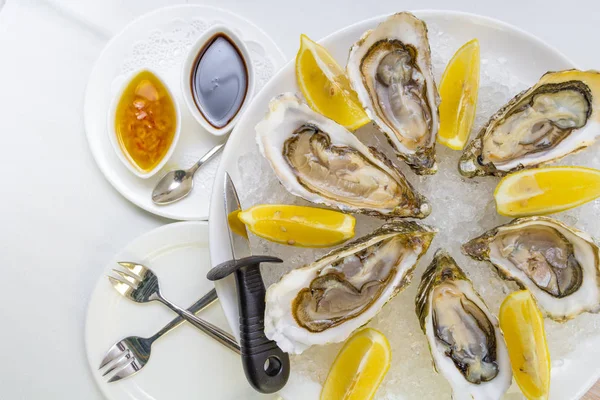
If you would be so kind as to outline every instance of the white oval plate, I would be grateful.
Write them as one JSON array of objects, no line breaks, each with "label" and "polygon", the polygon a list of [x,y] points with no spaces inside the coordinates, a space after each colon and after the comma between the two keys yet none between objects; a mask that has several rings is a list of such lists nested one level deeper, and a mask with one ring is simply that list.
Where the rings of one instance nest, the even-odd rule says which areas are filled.
[{"label": "white oval plate", "polygon": [[[509,79],[514,78],[529,85],[534,84],[545,71],[573,68],[573,64],[559,52],[533,36],[517,28],[496,20],[471,14],[445,11],[415,11],[416,15],[430,24],[435,24],[444,35],[448,35],[461,44],[475,37],[479,39],[482,49],[493,49],[493,53],[499,55],[497,61],[503,64],[503,71]],[[225,150],[215,180],[215,187],[212,198],[209,229],[210,237],[211,259],[213,266],[232,257],[225,225],[222,184],[224,171],[228,172],[238,187],[243,185],[238,160],[245,155],[258,152],[257,146],[248,146],[248,138],[255,136],[254,127],[262,118],[268,109],[268,103],[271,98],[285,91],[298,92],[294,72],[294,62],[291,61],[275,76],[255,98],[233,132],[229,144]],[[600,365],[597,361],[600,354],[600,335],[594,341],[580,345],[569,357],[553,365],[551,389],[551,399],[560,400],[578,399],[600,376]],[[386,16],[382,16],[358,23],[336,32],[320,41],[341,65],[345,65],[350,46],[368,29],[375,27]],[[234,279],[229,277],[215,284],[226,316],[235,334],[239,336],[237,299]],[[280,394],[287,400],[318,398],[319,385],[311,380],[312,386],[292,372],[290,381]],[[417,396],[408,385],[403,388],[406,392],[393,395],[413,397]],[[513,384],[511,399],[522,398],[517,387]],[[482,74],[487,66],[482,65]]]},{"label": "white oval plate", "polygon": [[[109,182],[128,200],[151,213],[176,220],[208,220],[210,194],[220,155],[205,164],[195,175],[195,188],[188,197],[171,205],[157,206],[151,202],[151,192],[158,180],[170,170],[190,167],[211,148],[225,139],[213,136],[201,127],[187,109],[180,86],[182,65],[189,49],[201,34],[214,24],[222,24],[234,30],[244,41],[250,52],[255,72],[255,94],[259,91],[284,63],[285,57],[271,38],[249,21],[229,11],[207,6],[185,5],[159,9],[142,16],[132,22],[110,40],[99,57],[90,76],[85,96],[84,116],[87,139],[96,163]],[[149,179],[138,178],[121,163],[110,142],[107,129],[108,110],[114,95],[128,74],[142,68],[150,68],[158,72],[168,85],[181,109],[181,136],[173,154],[162,169]]]},{"label": "white oval plate", "polygon": [[[170,300],[181,306],[186,307],[192,304],[212,288],[212,283],[204,277],[210,266],[208,244],[208,227],[206,222],[196,221],[169,224],[151,231],[135,239],[113,258],[104,268],[89,303],[85,331],[85,341],[89,365],[95,380],[106,397],[112,400],[185,400],[210,399],[229,400],[270,398],[258,394],[248,385],[238,356],[188,324],[183,324],[154,343],[150,360],[142,370],[132,377],[113,383],[106,383],[97,369],[107,350],[119,340],[131,335],[149,337],[177,315],[159,303],[137,304],[119,295],[112,287],[106,277],[117,266],[116,262],[125,260],[138,261],[151,268],[159,276],[162,293]],[[226,329],[227,323],[218,302],[198,314],[212,323]]]}]

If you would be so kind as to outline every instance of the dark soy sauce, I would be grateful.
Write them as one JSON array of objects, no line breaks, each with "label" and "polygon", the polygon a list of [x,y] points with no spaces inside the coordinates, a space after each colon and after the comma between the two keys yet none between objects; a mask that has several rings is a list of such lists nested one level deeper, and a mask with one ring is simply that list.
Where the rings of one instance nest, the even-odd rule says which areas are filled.
[{"label": "dark soy sauce", "polygon": [[221,32],[212,37],[199,53],[196,59],[190,82],[195,103],[199,110],[208,122],[216,128],[220,128],[228,124],[237,114],[247,94],[248,84],[248,72],[246,63],[240,52],[233,42]]}]

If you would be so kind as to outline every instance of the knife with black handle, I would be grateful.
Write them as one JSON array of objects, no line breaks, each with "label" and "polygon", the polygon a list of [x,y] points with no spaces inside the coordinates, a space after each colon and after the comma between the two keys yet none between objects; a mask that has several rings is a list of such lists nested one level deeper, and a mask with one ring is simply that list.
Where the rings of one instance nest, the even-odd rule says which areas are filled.
[{"label": "knife with black handle", "polygon": [[[218,265],[209,271],[206,277],[210,280],[218,280],[235,273],[238,297],[240,333],[240,344],[243,367],[248,381],[253,388],[262,393],[274,393],[283,388],[287,382],[290,372],[289,356],[278,347],[276,343],[265,336],[264,329],[265,296],[266,292],[259,265],[263,262],[273,262],[282,263],[281,259],[269,256],[252,256],[245,227],[238,227],[244,232],[234,233],[227,222],[231,244],[233,259]],[[227,216],[240,209],[239,199],[232,181],[229,175],[225,172],[225,208]]]}]

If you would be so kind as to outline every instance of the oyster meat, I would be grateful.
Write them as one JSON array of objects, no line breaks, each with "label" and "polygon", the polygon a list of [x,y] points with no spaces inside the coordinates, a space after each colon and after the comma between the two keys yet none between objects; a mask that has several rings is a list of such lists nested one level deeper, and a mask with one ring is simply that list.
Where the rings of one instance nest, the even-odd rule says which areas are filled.
[{"label": "oyster meat", "polygon": [[496,113],[490,119],[474,140],[467,145],[459,161],[459,170],[462,175],[469,177],[481,175],[490,175],[503,176],[512,171],[534,167],[557,160],[571,153],[586,147],[595,141],[600,134],[600,73],[596,71],[567,70],[547,73],[534,86],[518,95]]},{"label": "oyster meat", "polygon": [[503,278],[516,281],[518,285],[530,291],[545,314],[551,318],[560,321],[568,320],[584,312],[600,312],[600,292],[599,249],[590,236],[549,217],[528,217],[516,219],[509,223],[493,229],[470,241],[463,246],[464,253],[478,260],[485,260],[491,262]]},{"label": "oyster meat", "polygon": [[367,31],[351,48],[346,68],[351,84],[367,114],[386,137],[399,156],[418,174],[434,174],[437,170],[435,155],[435,145],[439,122],[438,110],[439,96],[432,73],[430,48],[425,23],[409,13],[403,12],[391,16],[381,23],[373,30]]},{"label": "oyster meat", "polygon": [[436,371],[442,374],[451,385],[454,400],[500,399],[512,383],[512,371],[505,343],[497,321],[473,287],[470,281],[449,254],[442,250],[438,250],[432,262],[423,274],[416,298],[416,311],[421,327],[427,338]]},{"label": "oyster meat", "polygon": [[270,286],[266,292],[265,333],[268,338],[276,341],[279,347],[286,352],[299,354],[311,346],[344,341],[354,331],[369,322],[389,300],[406,287],[412,279],[412,273],[419,259],[427,250],[435,234],[435,229],[413,222],[396,222],[386,224],[371,234],[333,251],[313,263],[291,271],[282,277],[280,281]]},{"label": "oyster meat", "polygon": [[270,104],[270,110],[265,119],[256,126],[257,140],[261,153],[265,156],[280,181],[290,193],[315,203],[325,204],[349,212],[354,212],[386,217],[406,217],[425,218],[431,211],[430,205],[424,197],[417,193],[399,170],[381,153],[374,148],[365,146],[353,134],[337,123],[313,111],[295,95],[287,93],[274,98]]}]

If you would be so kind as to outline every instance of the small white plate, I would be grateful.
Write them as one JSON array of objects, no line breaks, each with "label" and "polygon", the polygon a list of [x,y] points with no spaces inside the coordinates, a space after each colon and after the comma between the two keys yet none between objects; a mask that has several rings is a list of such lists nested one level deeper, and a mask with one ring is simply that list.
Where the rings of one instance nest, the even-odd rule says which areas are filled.
[{"label": "small white plate", "polygon": [[[162,292],[168,299],[183,307],[191,305],[212,288],[212,284],[204,277],[210,267],[208,244],[208,223],[199,221],[174,223],[153,230],[139,237],[129,244],[106,265],[92,295],[88,308],[85,333],[85,341],[88,360],[94,378],[105,396],[111,400],[183,400],[212,399],[227,400],[250,399],[269,399],[273,397],[261,396],[248,385],[238,356],[188,324],[184,324],[155,342],[152,348],[152,355],[147,365],[134,376],[114,383],[106,383],[97,369],[106,351],[116,342],[130,335],[151,336],[173,318],[175,314],[159,303],[137,304],[119,295],[112,287],[106,277],[117,266],[116,262],[125,260],[138,261],[151,268],[159,277]],[[219,327],[227,328],[227,323],[218,301],[198,315]]]},{"label": "small white plate", "polygon": [[[270,37],[252,23],[233,13],[213,7],[193,5],[185,5],[159,9],[140,17],[132,22],[111,40],[100,55],[90,76],[85,96],[84,116],[87,139],[92,153],[100,169],[107,179],[124,197],[145,210],[164,217],[181,220],[208,220],[210,196],[219,156],[205,164],[195,175],[195,188],[188,197],[171,205],[157,206],[151,202],[151,192],[158,180],[167,172],[173,169],[188,168],[211,148],[226,139],[215,137],[202,128],[185,107],[180,85],[180,76],[184,59],[193,43],[212,25],[227,25],[243,40],[250,53],[255,73],[255,94],[259,91],[284,63],[285,57]],[[142,68],[149,68],[158,72],[172,90],[181,107],[181,136],[171,158],[157,174],[147,180],[136,176],[123,165],[111,145],[107,131],[108,110],[114,96],[129,73]]]},{"label": "small white plate", "polygon": [[[482,48],[490,49],[501,58],[508,76],[529,84],[535,83],[541,75],[548,71],[573,68],[573,64],[559,52],[535,37],[515,27],[493,19],[472,14],[448,11],[415,11],[415,15],[429,24],[434,24],[439,28],[440,36],[449,35],[459,43],[464,43],[473,38],[478,38]],[[293,59],[276,75],[254,99],[232,133],[230,143],[224,151],[215,179],[215,189],[211,200],[210,225],[210,247],[212,266],[231,258],[231,251],[225,223],[222,188],[224,172],[228,172],[235,183],[242,187],[240,161],[258,152],[257,146],[248,146],[248,137],[255,136],[254,127],[264,116],[271,98],[284,92],[299,92],[294,75],[294,64]],[[589,341],[582,344],[558,365],[553,365],[550,400],[575,400],[582,396],[600,376],[600,365],[597,360],[600,355],[600,333]],[[342,29],[319,41],[341,65],[345,65],[349,48],[367,30],[373,28],[387,16],[382,16],[360,22]],[[235,281],[231,276],[215,283],[224,312],[235,335],[239,335],[238,310]],[[289,383],[279,394],[287,400],[307,400],[318,399],[320,384],[302,379],[292,370]],[[411,386],[403,387],[404,393],[393,393],[398,398],[419,396],[411,391]],[[510,398],[523,398],[514,384],[515,396]],[[416,276],[412,285],[418,285]],[[486,66],[482,65],[482,74]]]}]

